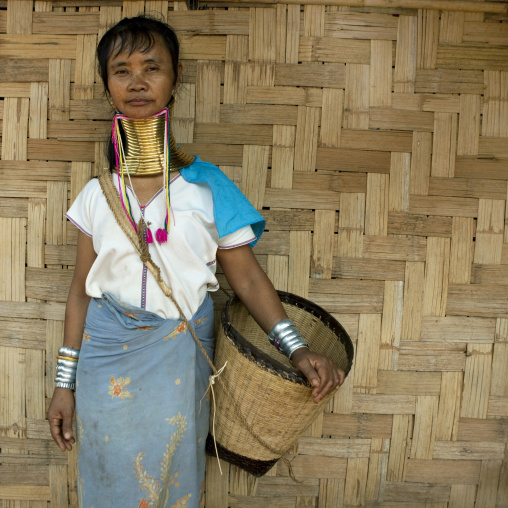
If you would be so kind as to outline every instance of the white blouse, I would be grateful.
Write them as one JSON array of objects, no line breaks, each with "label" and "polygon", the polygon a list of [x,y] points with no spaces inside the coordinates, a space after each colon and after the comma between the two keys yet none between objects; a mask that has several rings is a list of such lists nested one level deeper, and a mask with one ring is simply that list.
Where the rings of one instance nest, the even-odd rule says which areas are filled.
[{"label": "white blouse", "polygon": [[[216,275],[216,248],[227,249],[251,243],[256,238],[251,227],[246,226],[231,234],[219,239],[214,219],[212,194],[209,186],[203,183],[188,183],[179,173],[170,181],[171,217],[167,243],[160,244],[155,241],[156,229],[164,227],[165,213],[165,194],[162,188],[143,208],[139,203],[132,189],[128,186],[127,191],[134,219],[138,222],[142,213],[153,234],[154,242],[148,245],[153,260],[161,269],[162,278],[173,291],[173,295],[187,318],[191,318],[205,298],[207,291],[216,291],[219,287]],[[97,179],[92,179],[79,194],[66,215],[81,231],[93,239],[93,245],[97,256],[86,279],[86,291],[89,296],[99,298],[105,293],[109,293],[122,302],[154,312],[162,317],[175,319],[180,317],[176,307],[163,293],[153,276],[141,261],[138,254],[118,225],[110,209]],[[113,174],[113,180],[118,190],[117,175]]]}]

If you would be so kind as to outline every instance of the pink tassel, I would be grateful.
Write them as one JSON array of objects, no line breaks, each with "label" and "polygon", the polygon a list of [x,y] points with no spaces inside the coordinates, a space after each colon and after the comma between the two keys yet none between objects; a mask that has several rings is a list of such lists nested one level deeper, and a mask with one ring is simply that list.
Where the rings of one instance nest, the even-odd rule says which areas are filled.
[{"label": "pink tassel", "polygon": [[[153,236],[151,230],[147,228],[146,231],[146,243],[149,244],[153,243]],[[157,233],[158,235],[158,232]]]},{"label": "pink tassel", "polygon": [[167,231],[164,229],[159,228],[156,232],[156,239],[159,244],[166,243],[167,241]]}]

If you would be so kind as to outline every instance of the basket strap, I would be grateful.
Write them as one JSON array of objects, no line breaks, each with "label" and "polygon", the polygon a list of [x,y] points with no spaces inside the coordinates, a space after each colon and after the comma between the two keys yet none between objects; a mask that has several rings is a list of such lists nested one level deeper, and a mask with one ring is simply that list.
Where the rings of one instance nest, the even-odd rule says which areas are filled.
[{"label": "basket strap", "polygon": [[[224,391],[233,404],[236,412],[242,422],[249,431],[258,441],[262,445],[276,455],[283,456],[286,452],[276,449],[257,434],[250,423],[242,412],[239,406],[223,380],[218,374],[217,370],[183,312],[181,308],[176,301],[171,290],[162,278],[160,267],[153,261],[144,237],[144,232],[147,226],[142,216],[137,226],[137,233],[133,228],[127,218],[121,205],[120,198],[117,190],[109,173],[103,173],[98,178],[102,191],[118,225],[130,241],[140,256],[141,260],[147,267],[154,276],[165,296],[171,299],[178,311],[182,320],[213,371],[214,379],[220,383]],[[290,476],[293,477],[288,459],[284,456],[284,461],[290,470]]]}]

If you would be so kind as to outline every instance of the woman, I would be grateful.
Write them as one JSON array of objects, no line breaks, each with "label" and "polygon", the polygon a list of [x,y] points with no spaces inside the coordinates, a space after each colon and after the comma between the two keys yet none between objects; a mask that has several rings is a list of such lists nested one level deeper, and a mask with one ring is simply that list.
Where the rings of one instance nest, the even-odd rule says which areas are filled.
[{"label": "woman", "polygon": [[74,203],[66,216],[79,227],[75,269],[66,307],[64,346],[59,352],[55,392],[48,412],[51,434],[62,451],[71,450],[75,441],[72,424],[75,405],[73,390],[76,386],[76,433],[80,444],[78,461],[80,505],[98,507],[157,506],[198,507],[204,478],[204,446],[208,428],[209,402],[205,397],[210,369],[188,333],[177,307],[166,297],[119,226],[107,202],[114,200],[121,202],[122,220],[128,219],[129,227],[140,233],[163,278],[209,355],[213,356],[213,309],[209,292],[219,288],[214,270],[218,260],[230,285],[271,340],[310,381],[315,402],[342,384],[345,376],[326,358],[312,352],[288,318],[270,281],[257,262],[251,248],[263,231],[264,221],[232,183],[216,167],[180,151],[170,136],[170,110],[182,73],[177,37],[166,24],[146,17],[123,19],[103,36],[98,47],[98,61],[107,94],[116,111],[111,146],[113,196],[95,179],[89,182]]}]

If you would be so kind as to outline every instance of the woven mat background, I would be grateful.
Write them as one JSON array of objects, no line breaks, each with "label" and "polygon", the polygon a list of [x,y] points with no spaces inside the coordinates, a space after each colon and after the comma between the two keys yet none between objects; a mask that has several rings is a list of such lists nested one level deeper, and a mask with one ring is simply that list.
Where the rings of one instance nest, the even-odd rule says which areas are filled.
[{"label": "woven mat background", "polygon": [[[51,440],[44,414],[53,391],[54,354],[62,341],[65,302],[75,257],[76,230],[63,215],[84,184],[106,166],[104,150],[112,113],[96,74],[94,56],[98,36],[123,16],[157,12],[178,30],[183,47],[184,81],[175,110],[175,133],[183,148],[221,166],[266,217],[268,230],[254,251],[277,287],[307,297],[333,313],[350,333],[356,348],[355,366],[343,388],[294,449],[291,464],[300,483],[293,483],[282,463],[258,480],[224,463],[222,477],[214,460],[207,462],[206,508],[336,508],[357,506],[443,508],[499,508],[508,506],[508,210],[508,18],[506,1],[362,0],[298,3],[200,1],[200,10],[189,10],[184,2],[150,1],[0,0],[0,115],[1,121],[0,200],[0,508],[77,507],[75,454],[62,454]],[[217,295],[218,308],[226,297]]]}]

